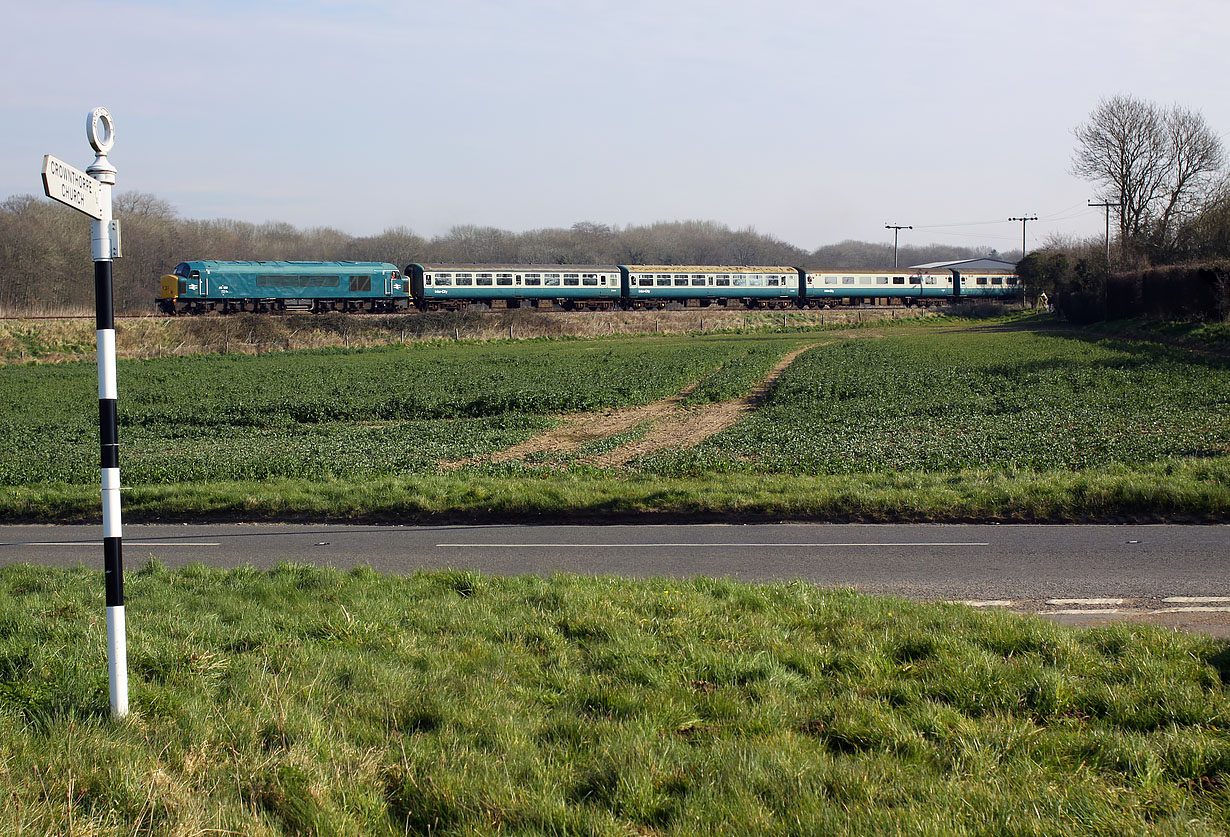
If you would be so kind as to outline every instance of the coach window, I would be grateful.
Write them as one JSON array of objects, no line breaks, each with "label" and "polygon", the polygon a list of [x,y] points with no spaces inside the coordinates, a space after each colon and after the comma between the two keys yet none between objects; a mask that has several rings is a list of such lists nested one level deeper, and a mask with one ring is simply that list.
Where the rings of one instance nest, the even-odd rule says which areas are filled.
[{"label": "coach window", "polygon": [[608,277],[604,275],[600,277],[600,284],[604,286],[608,285]]},{"label": "coach window", "polygon": [[914,285],[918,285],[922,284],[922,278],[919,276],[911,276],[908,284]]},{"label": "coach window", "polygon": [[987,277],[977,277],[976,284],[980,286],[985,286],[987,283]]},{"label": "coach window", "polygon": [[459,286],[472,286],[473,282],[472,274],[457,274],[455,278],[455,283]]},{"label": "coach window", "polygon": [[[749,285],[754,286],[764,286],[766,281],[765,277],[755,276],[749,278]],[[772,285],[777,285],[778,281],[778,277],[770,277],[770,281]]]},{"label": "coach window", "polygon": [[885,276],[879,276],[875,278],[875,284],[880,285],[885,285],[889,284],[889,278]]},{"label": "coach window", "polygon": [[936,277],[932,276],[927,276],[925,279],[925,284],[932,285],[936,284]]},{"label": "coach window", "polygon": [[656,285],[660,287],[669,286],[671,285],[671,280],[669,277],[661,276],[656,280]]},{"label": "coach window", "polygon": [[448,286],[452,285],[452,279],[450,274],[443,274],[435,276],[435,284],[438,286]]},{"label": "coach window", "polygon": [[596,286],[598,283],[598,277],[594,274],[584,274],[582,277],[582,284],[586,286]]},{"label": "coach window", "polygon": [[767,285],[771,287],[776,287],[780,285],[781,281],[779,277],[768,277],[767,281]]},{"label": "coach window", "polygon": [[513,275],[510,273],[500,273],[496,275],[496,285],[507,286],[513,284]]},{"label": "coach window", "polygon": [[578,274],[563,274],[563,285],[568,286],[578,286],[580,283],[580,278]]},{"label": "coach window", "polygon": [[1019,279],[1016,277],[1008,277],[1007,284],[1011,286],[1019,285]]},{"label": "coach window", "polygon": [[691,281],[692,286],[706,286],[706,279],[702,276],[693,276]]},{"label": "coach window", "polygon": [[476,274],[476,285],[483,286],[491,286],[493,283],[492,274]]},{"label": "coach window", "polygon": [[1003,281],[1002,277],[993,277],[991,281],[991,285],[1002,285]]},{"label": "coach window", "polygon": [[733,285],[739,287],[743,287],[747,286],[748,282],[747,278],[743,276],[736,276],[733,280]]},{"label": "coach window", "polygon": [[540,274],[525,274],[524,279],[524,284],[527,286],[541,286],[541,278]]},{"label": "coach window", "polygon": [[673,279],[674,286],[688,286],[689,282],[688,277],[684,276],[682,277],[677,277]]},{"label": "coach window", "polygon": [[892,284],[897,285],[901,285],[905,284],[905,277],[898,276],[892,278]]},{"label": "coach window", "polygon": [[545,286],[559,286],[561,282],[559,274],[546,274],[544,277],[543,282]]},{"label": "coach window", "polygon": [[729,277],[720,276],[716,278],[715,282],[715,286],[726,287],[730,286],[730,281],[731,281]]}]

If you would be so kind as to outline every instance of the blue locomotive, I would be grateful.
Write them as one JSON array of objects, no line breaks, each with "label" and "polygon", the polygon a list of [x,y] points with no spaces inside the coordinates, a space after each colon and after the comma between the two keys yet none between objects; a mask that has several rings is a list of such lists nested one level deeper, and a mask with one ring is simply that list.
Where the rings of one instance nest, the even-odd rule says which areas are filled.
[{"label": "blue locomotive", "polygon": [[301,311],[320,313],[329,311],[387,313],[409,309],[411,302],[408,282],[395,265],[375,262],[241,261],[200,260],[180,263],[171,273],[162,277],[158,306],[161,311],[172,315],[180,313],[199,314],[215,311],[219,313]]},{"label": "blue locomotive", "polygon": [[171,274],[162,277],[158,308],[168,314],[301,311],[394,312],[416,308],[423,311],[526,307],[574,310],[648,309],[739,305],[746,308],[812,308],[883,301],[926,306],[961,299],[1010,301],[1021,297],[1019,278],[1009,270],[969,270],[955,267],[895,270],[860,270],[777,266],[410,264],[401,272],[391,263],[335,262],[188,261],[179,264]]}]

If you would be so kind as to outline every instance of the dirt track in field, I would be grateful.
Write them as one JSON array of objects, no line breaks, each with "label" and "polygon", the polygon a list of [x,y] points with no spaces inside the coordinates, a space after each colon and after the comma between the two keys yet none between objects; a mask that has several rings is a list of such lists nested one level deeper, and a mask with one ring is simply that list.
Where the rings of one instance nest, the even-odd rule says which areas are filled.
[{"label": "dirt track in field", "polygon": [[832,340],[807,345],[785,355],[747,396],[718,404],[684,407],[683,402],[695,387],[689,387],[672,397],[642,406],[563,416],[559,426],[514,446],[491,455],[440,464],[447,470],[474,464],[523,460],[537,454],[571,454],[588,445],[649,423],[649,429],[644,435],[609,451],[580,459],[582,463],[609,467],[622,465],[635,458],[664,449],[692,447],[732,425],[758,405],[767,395],[786,368],[803,352]]}]

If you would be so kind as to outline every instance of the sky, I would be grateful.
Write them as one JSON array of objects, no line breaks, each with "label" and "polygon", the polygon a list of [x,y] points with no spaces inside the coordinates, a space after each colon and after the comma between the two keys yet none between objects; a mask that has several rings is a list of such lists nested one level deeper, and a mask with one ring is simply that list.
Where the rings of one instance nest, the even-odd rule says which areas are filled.
[{"label": "sky", "polygon": [[93,159],[83,131],[89,110],[105,105],[114,117],[117,190],[148,192],[170,202],[181,216],[333,227],[358,236],[402,226],[429,238],[464,223],[520,231],[591,221],[619,226],[700,218],[771,235],[808,250],[847,239],[891,243],[886,224],[914,225],[899,241],[1018,250],[1023,226],[1008,217],[1038,214],[1026,227],[1029,250],[1053,236],[1102,236],[1104,211],[1086,206],[1098,188],[1070,174],[1075,129],[1104,98],[1120,94],[1199,110],[1223,140],[1229,130],[1230,4],[1222,0],[1032,0],[878,0],[435,0],[214,0],[208,3],[167,0],[0,0],[0,197],[41,192],[41,157],[48,152],[84,170]]}]

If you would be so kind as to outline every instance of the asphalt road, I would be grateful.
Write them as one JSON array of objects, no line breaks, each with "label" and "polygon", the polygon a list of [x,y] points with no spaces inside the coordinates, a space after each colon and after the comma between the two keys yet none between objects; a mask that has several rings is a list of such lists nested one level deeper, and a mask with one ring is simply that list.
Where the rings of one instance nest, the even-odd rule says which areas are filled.
[{"label": "asphalt road", "polygon": [[[639,576],[719,575],[754,581],[793,579],[927,599],[1102,597],[1230,596],[1230,526],[827,525],[823,524],[594,526],[447,526],[227,525],[125,525],[124,558],[131,568],[151,554],[173,567],[197,561],[222,568],[247,564],[267,568],[287,560],[346,568],[362,564],[384,572],[405,573],[422,568],[461,567],[502,574],[569,572]],[[23,562],[65,566],[101,561],[99,526],[0,526],[0,564]]]}]

